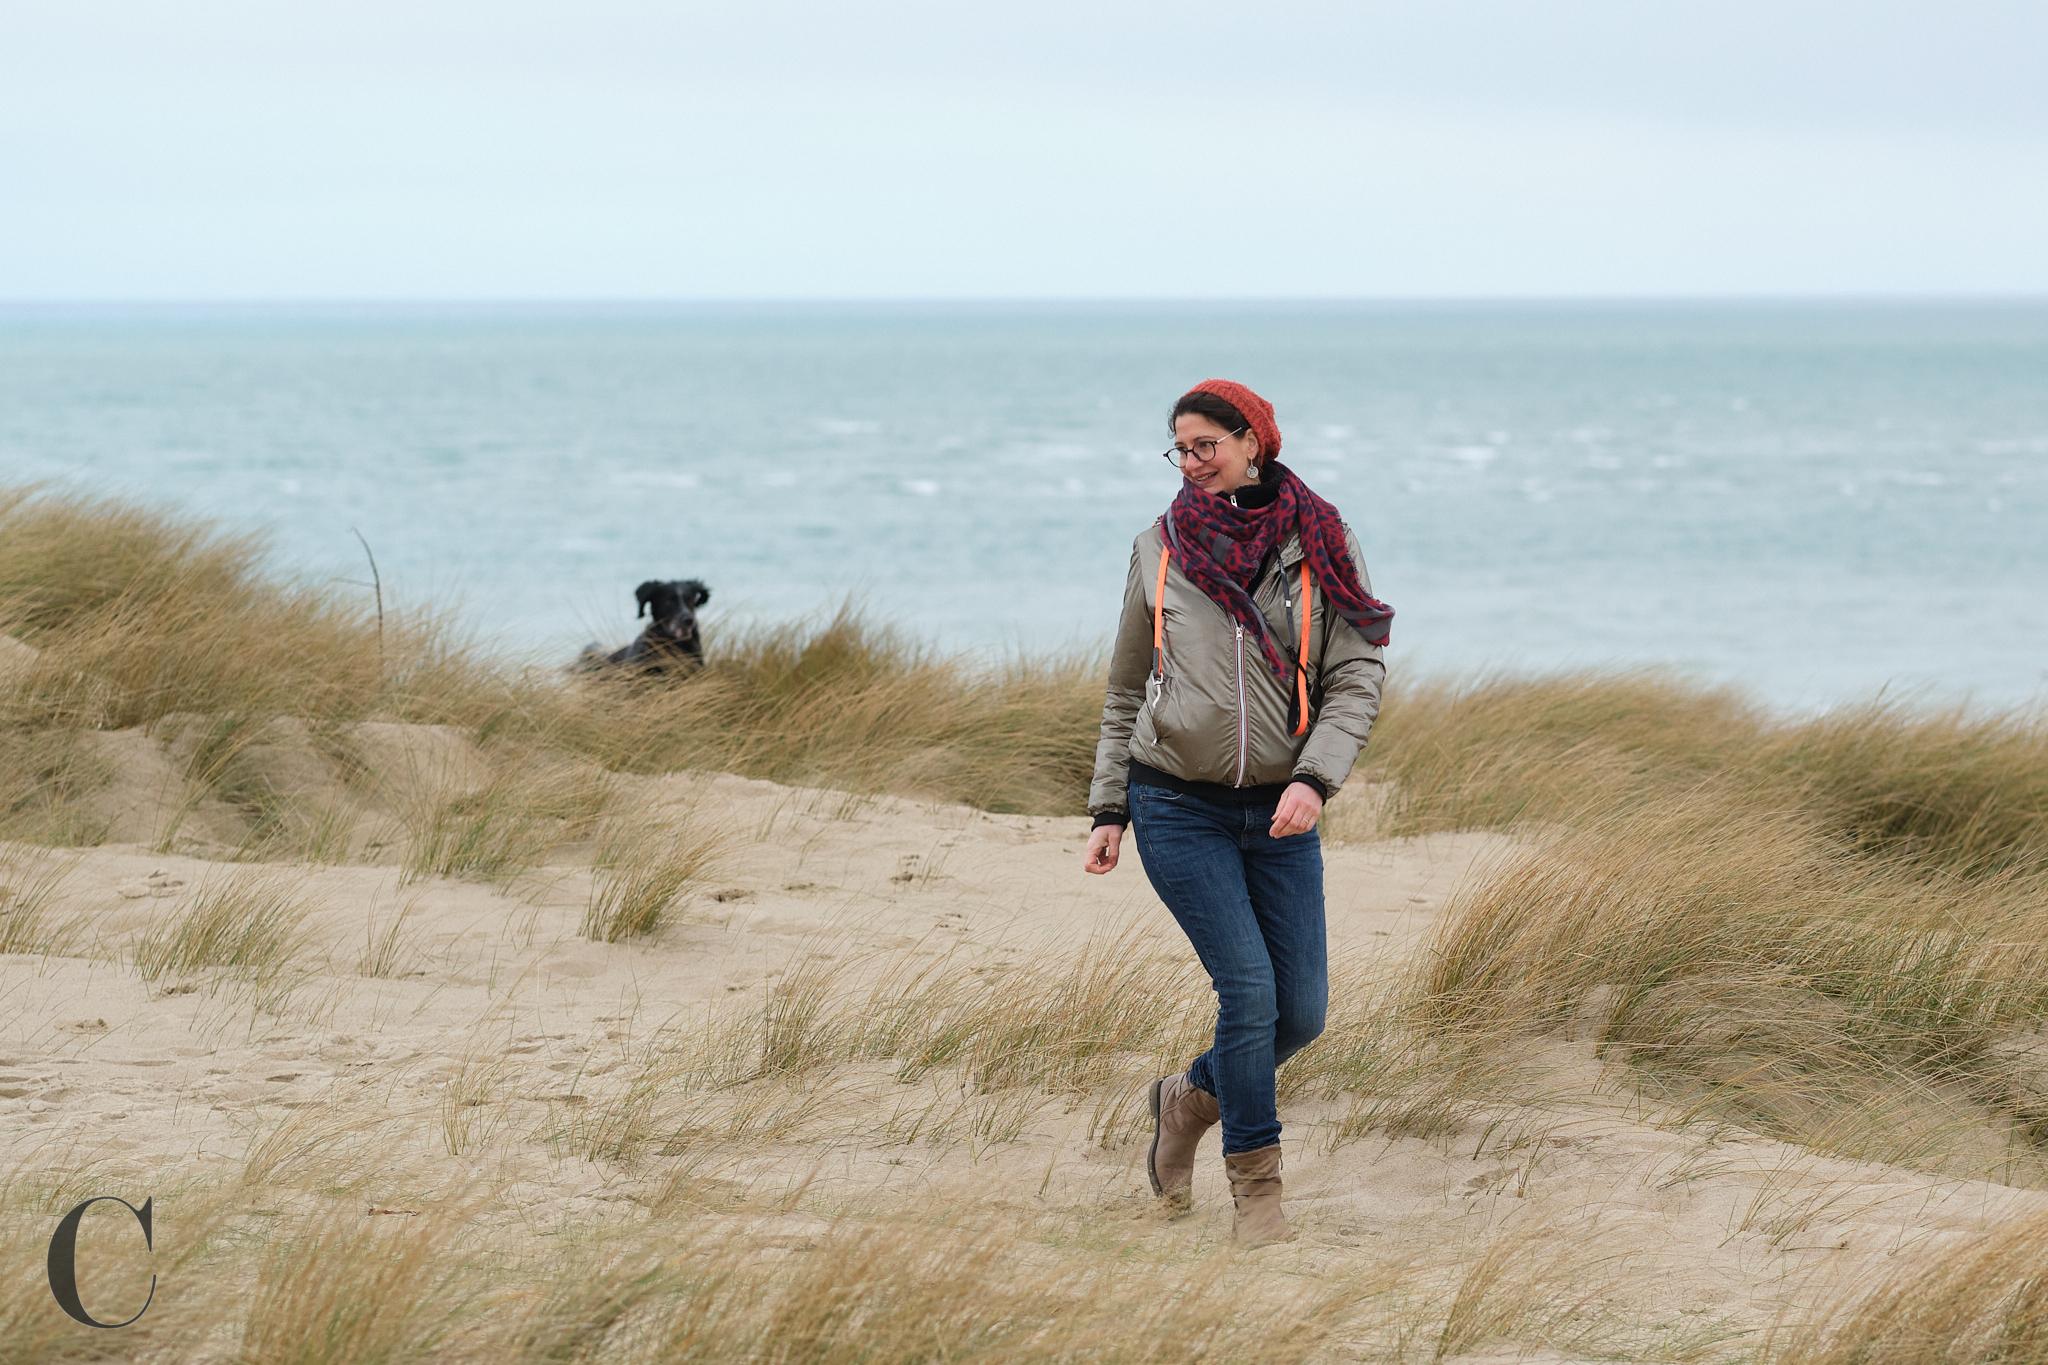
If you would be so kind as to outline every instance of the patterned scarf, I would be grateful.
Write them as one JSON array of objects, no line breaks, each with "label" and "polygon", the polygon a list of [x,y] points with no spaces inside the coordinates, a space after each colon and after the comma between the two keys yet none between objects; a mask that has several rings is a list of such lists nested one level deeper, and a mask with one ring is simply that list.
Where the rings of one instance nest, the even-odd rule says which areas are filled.
[{"label": "patterned scarf", "polygon": [[1276,498],[1257,509],[1240,508],[1224,496],[1208,493],[1186,480],[1164,516],[1182,572],[1254,637],[1283,687],[1292,686],[1295,660],[1284,656],[1271,638],[1249,592],[1267,553],[1281,545],[1290,531],[1298,530],[1312,577],[1341,614],[1370,644],[1386,645],[1395,609],[1365,592],[1350,554],[1337,508],[1311,490],[1292,470],[1272,460],[1261,471],[1262,479],[1279,479]]}]

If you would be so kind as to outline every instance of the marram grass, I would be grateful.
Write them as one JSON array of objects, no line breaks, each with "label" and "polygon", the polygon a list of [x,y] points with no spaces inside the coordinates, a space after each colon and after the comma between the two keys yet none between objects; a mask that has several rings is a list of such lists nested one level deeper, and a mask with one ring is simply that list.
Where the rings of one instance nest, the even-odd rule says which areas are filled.
[{"label": "marram grass", "polygon": [[[614,772],[719,771],[860,793],[887,791],[1002,811],[1083,815],[1107,659],[1100,651],[974,666],[865,618],[850,601],[823,620],[741,630],[707,622],[707,667],[686,681],[599,682],[510,667],[466,644],[446,619],[391,610],[380,623],[366,594],[293,584],[267,573],[262,542],[118,501],[0,490],[0,626],[39,652],[32,667],[0,671],[0,751],[24,760],[0,765],[0,834],[86,844],[95,839],[89,788],[103,778],[67,736],[187,714],[232,719],[241,732],[271,716],[297,717],[331,738],[343,724],[368,718],[453,725],[528,765],[574,760]],[[1747,696],[1647,669],[1444,682],[1403,678],[1398,648],[1374,739],[1328,814],[1332,838],[1468,829],[1572,826],[1731,781],[1763,810],[1782,811],[1854,854],[1983,876],[2048,856],[2048,711],[1981,712],[1876,700],[1809,719],[1777,718]],[[232,744],[194,776],[243,803],[281,854],[331,848],[341,832],[280,810],[260,785],[235,781]],[[420,815],[434,848],[414,859],[413,872],[510,870],[505,842],[453,807]],[[1384,811],[1359,825],[1374,783],[1392,796]]]}]

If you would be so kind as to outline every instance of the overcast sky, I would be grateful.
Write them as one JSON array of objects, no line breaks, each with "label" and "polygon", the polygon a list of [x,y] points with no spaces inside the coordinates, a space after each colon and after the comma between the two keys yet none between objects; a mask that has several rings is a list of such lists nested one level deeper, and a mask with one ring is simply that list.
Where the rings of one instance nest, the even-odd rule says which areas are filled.
[{"label": "overcast sky", "polygon": [[1563,0],[1415,0],[1411,3],[1069,3],[696,3],[379,0],[7,0],[0,7],[0,299],[1415,296],[2048,292],[2048,3]]}]

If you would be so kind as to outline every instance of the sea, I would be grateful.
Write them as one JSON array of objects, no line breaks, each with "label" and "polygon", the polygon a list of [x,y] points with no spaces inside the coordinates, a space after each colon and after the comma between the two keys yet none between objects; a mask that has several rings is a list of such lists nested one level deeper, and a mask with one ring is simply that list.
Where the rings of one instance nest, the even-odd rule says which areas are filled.
[{"label": "sea", "polygon": [[1087,302],[0,304],[0,480],[121,498],[267,534],[276,573],[367,596],[372,553],[388,610],[444,612],[478,648],[543,668],[633,636],[636,583],[693,576],[710,586],[705,633],[779,621],[822,622],[844,602],[933,650],[987,664],[1073,651],[1106,659],[1135,537],[1177,493],[1167,416],[1177,395],[1209,376],[1246,382],[1275,403],[1286,461],[1357,531],[1373,593],[1395,606],[1388,668],[1419,681],[1652,665],[1802,713],[1881,698],[1927,707],[2034,708],[2048,692],[2048,299],[1931,301]]}]

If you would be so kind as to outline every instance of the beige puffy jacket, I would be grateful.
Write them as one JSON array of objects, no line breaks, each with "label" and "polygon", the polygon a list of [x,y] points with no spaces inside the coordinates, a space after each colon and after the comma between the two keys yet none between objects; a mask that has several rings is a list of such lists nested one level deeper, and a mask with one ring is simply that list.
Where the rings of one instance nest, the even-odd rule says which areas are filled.
[{"label": "beige puffy jacket", "polygon": [[[1089,801],[1090,815],[1125,811],[1127,766],[1132,759],[1188,780],[1243,787],[1283,782],[1302,772],[1316,777],[1333,798],[1351,770],[1377,716],[1384,677],[1383,647],[1370,644],[1338,614],[1313,579],[1309,653],[1310,725],[1305,735],[1294,735],[1293,699],[1241,626],[1180,571],[1177,553],[1169,566],[1164,590],[1163,681],[1151,680],[1154,590],[1165,530],[1157,520],[1135,539],[1108,679]],[[1290,532],[1252,592],[1282,657],[1297,658],[1300,646],[1300,566],[1304,553],[1298,533]],[[1345,523],[1346,544],[1367,593],[1372,589],[1357,537]]]}]

